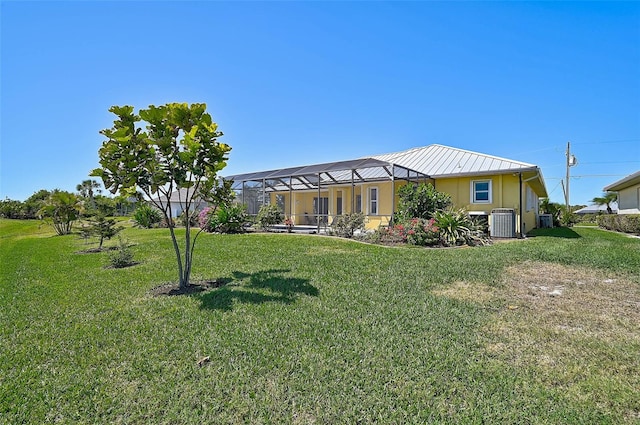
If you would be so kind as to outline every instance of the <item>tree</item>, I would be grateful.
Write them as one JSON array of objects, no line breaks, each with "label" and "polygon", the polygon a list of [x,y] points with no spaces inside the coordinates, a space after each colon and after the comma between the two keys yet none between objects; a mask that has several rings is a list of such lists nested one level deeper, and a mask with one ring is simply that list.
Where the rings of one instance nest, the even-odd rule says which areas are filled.
[{"label": "tree", "polygon": [[87,179],[82,182],[82,183],[77,185],[76,189],[80,194],[83,198],[88,199],[91,207],[91,209],[95,209],[94,188],[100,194],[100,183],[95,180]]},{"label": "tree", "polygon": [[610,204],[617,201],[617,192],[606,192],[600,197],[594,197],[591,202],[599,206],[606,205],[607,213],[612,215],[613,211]]},{"label": "tree", "polygon": [[112,218],[107,218],[103,213],[99,213],[93,217],[89,221],[89,233],[95,235],[99,240],[99,245],[98,250],[101,250],[103,245],[104,239],[110,239],[122,230],[123,230],[123,226],[117,226],[116,220]]},{"label": "tree", "polygon": [[25,218],[34,219],[38,217],[38,212],[42,208],[46,201],[50,196],[51,192],[45,189],[41,189],[35,193],[25,200],[24,204],[25,208]]},{"label": "tree", "polygon": [[81,202],[77,195],[72,193],[55,189],[51,193],[38,212],[38,216],[44,220],[50,223],[58,235],[65,235],[71,233],[72,225],[80,216],[81,212]]},{"label": "tree", "polygon": [[[180,189],[187,189],[180,201],[186,212],[193,210],[194,199],[210,200],[218,187],[217,173],[226,166],[227,156],[232,147],[217,141],[223,134],[206,110],[206,104],[171,103],[158,107],[151,105],[135,114],[133,106],[113,106],[109,110],[117,116],[112,128],[100,131],[107,139],[99,150],[101,168],[94,169],[90,176],[101,177],[105,187],[113,193],[118,192],[123,195],[134,195],[137,188],[162,212],[167,223],[174,223],[169,201],[171,193]],[[184,244],[179,243],[173,226],[168,227],[176,256],[180,290],[189,286],[195,244],[199,231],[192,240],[190,220],[186,220]],[[146,131],[139,127],[141,121],[146,122]]]}]

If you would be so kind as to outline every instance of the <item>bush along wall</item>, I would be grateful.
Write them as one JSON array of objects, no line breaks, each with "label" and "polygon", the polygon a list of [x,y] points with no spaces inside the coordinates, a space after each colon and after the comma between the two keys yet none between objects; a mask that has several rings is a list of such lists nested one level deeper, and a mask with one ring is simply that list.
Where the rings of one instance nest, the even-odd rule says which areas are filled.
[{"label": "bush along wall", "polygon": [[619,215],[602,215],[597,218],[597,223],[599,227],[609,230],[640,235],[640,215],[631,215],[621,214]]}]

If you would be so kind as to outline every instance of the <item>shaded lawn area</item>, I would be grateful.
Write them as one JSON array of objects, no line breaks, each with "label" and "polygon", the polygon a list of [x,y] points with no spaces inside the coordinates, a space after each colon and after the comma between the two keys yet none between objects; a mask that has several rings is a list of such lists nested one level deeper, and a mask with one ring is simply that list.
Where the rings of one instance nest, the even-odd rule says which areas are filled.
[{"label": "shaded lawn area", "polygon": [[[153,296],[152,289],[175,280],[175,262],[167,230],[126,229],[123,234],[132,244],[137,266],[125,269],[105,269],[107,253],[73,254],[85,246],[77,236],[56,237],[39,223],[0,220],[0,423],[431,423],[637,423],[640,419],[640,271],[640,241],[596,229],[574,228],[575,237],[543,236],[481,248],[443,249],[390,248],[324,237],[280,234],[202,235],[197,247],[192,280],[225,282],[221,287],[189,295]],[[562,296],[547,295],[554,287],[562,287]],[[200,368],[197,361],[206,355],[212,360]]]}]

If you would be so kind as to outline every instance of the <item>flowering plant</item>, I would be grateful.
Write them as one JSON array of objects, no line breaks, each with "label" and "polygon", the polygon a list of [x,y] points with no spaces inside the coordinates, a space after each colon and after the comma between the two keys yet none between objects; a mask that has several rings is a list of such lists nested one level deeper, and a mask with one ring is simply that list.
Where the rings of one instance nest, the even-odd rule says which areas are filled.
[{"label": "flowering plant", "polygon": [[293,228],[294,224],[293,220],[289,217],[287,217],[284,222],[285,225],[287,229],[287,232],[291,232]]},{"label": "flowering plant", "polygon": [[434,219],[413,218],[408,222],[406,224],[407,228],[406,235],[406,242],[413,245],[426,246],[436,245],[439,241],[439,229]]}]

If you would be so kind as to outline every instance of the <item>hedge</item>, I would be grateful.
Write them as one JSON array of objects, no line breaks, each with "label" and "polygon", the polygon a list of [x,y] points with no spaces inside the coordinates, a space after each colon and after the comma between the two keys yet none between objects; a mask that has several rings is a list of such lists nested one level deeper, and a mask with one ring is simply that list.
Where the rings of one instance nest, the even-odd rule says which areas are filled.
[{"label": "hedge", "polygon": [[640,234],[640,215],[631,215],[622,214],[618,215],[602,215],[597,218],[597,223],[599,227],[610,230],[627,233]]}]

